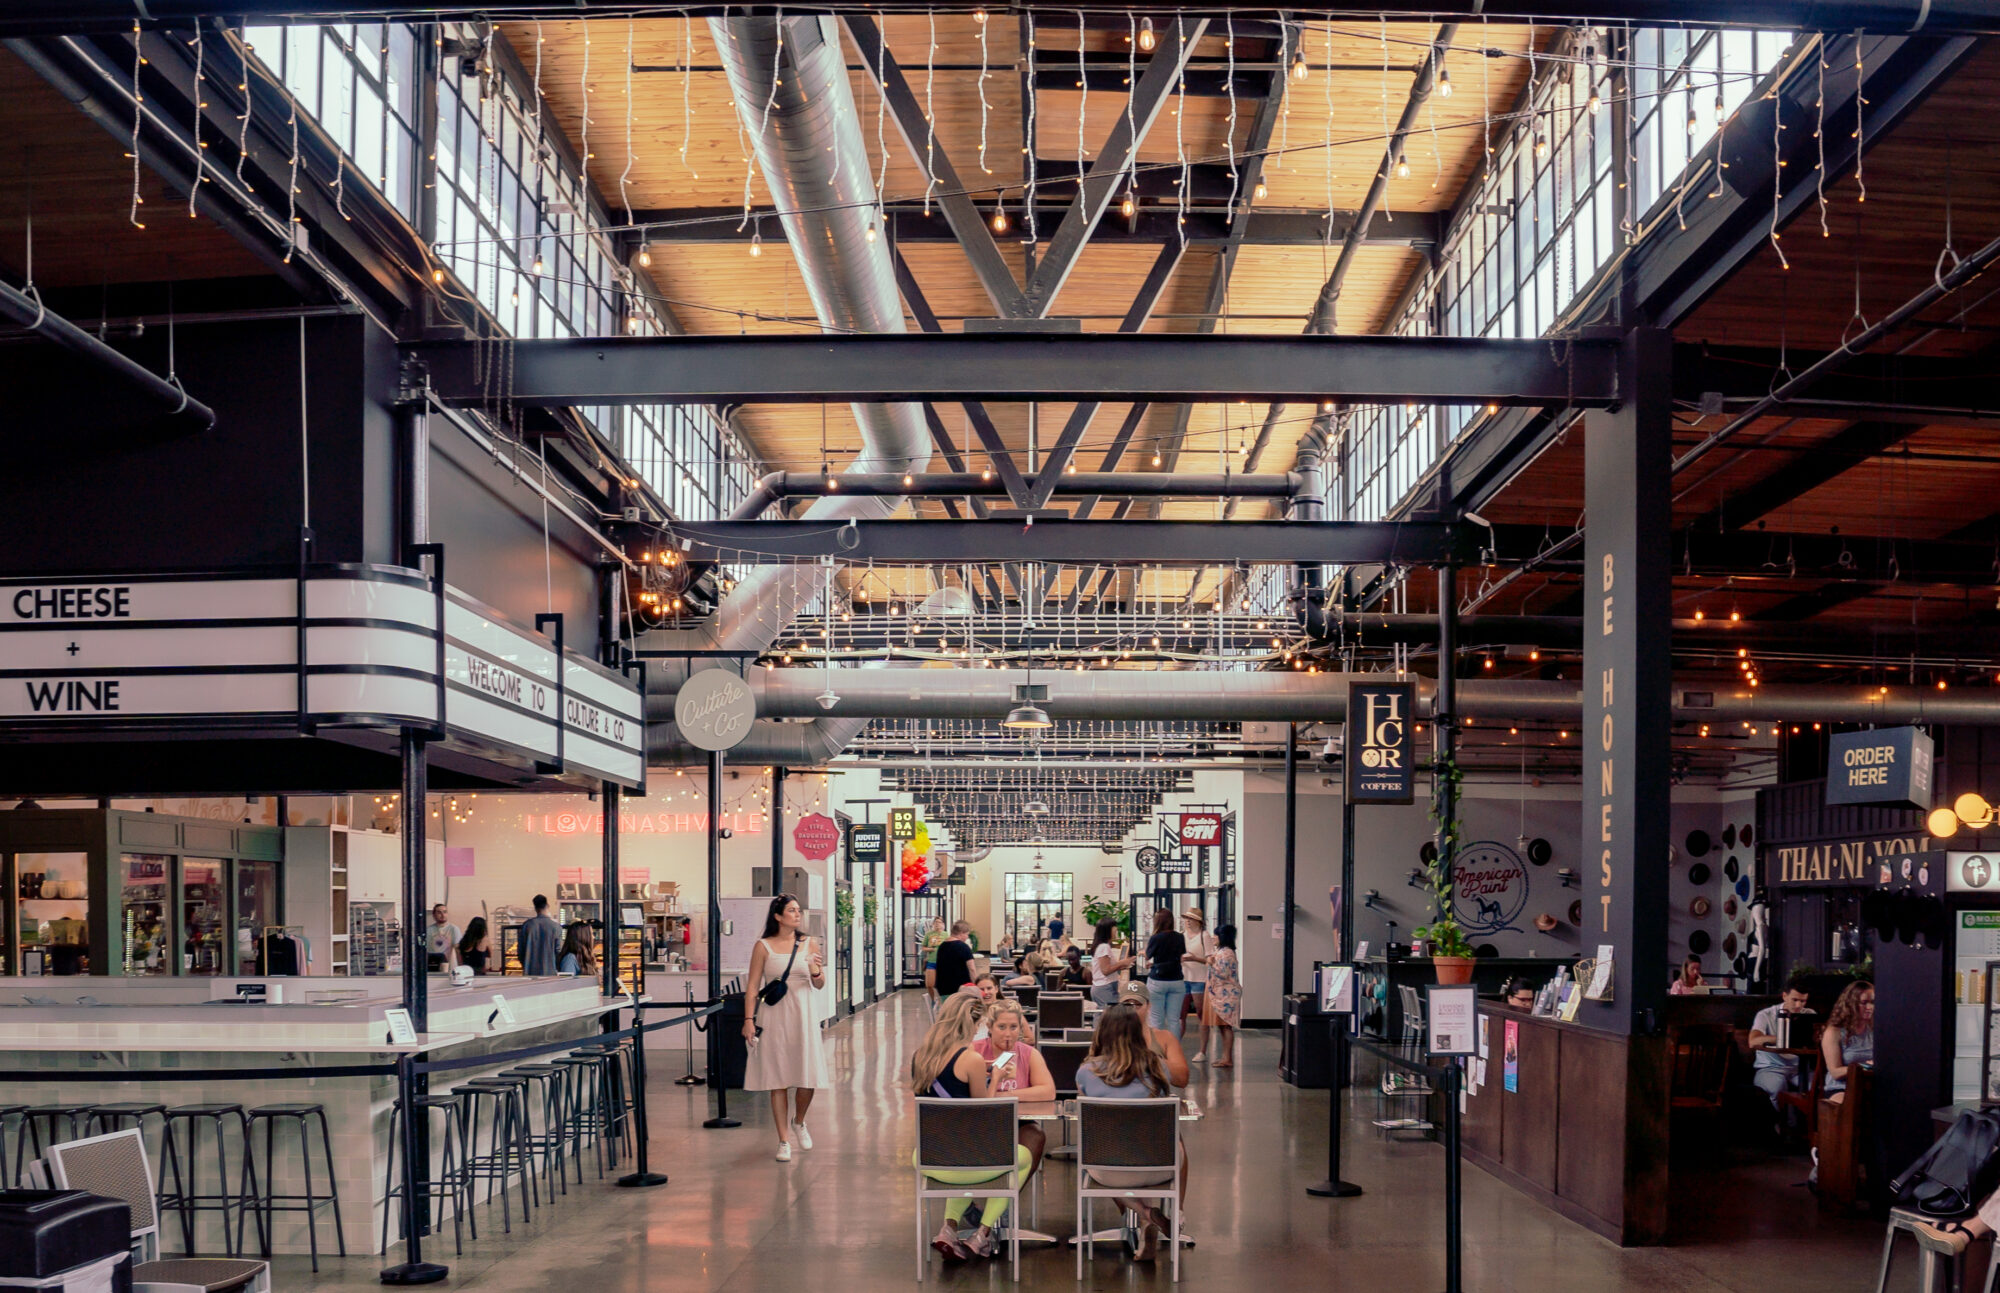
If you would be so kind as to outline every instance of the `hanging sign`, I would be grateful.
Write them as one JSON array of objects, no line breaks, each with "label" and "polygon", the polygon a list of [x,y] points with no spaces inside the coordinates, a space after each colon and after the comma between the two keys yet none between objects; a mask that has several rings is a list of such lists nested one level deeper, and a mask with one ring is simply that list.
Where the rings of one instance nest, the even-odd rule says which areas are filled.
[{"label": "hanging sign", "polygon": [[1463,848],[1454,861],[1452,908],[1455,919],[1466,934],[1490,934],[1506,931],[1520,932],[1518,923],[1529,898],[1529,870],[1511,846],[1495,841],[1479,841]]},{"label": "hanging sign", "polygon": [[1832,806],[1863,804],[1907,806],[1928,810],[1932,805],[1933,740],[1915,726],[1832,734],[1829,743],[1825,804]]},{"label": "hanging sign", "polygon": [[1415,695],[1412,682],[1350,682],[1349,687],[1344,756],[1346,791],[1349,802],[1408,804],[1414,801],[1415,785],[1413,726]]},{"label": "hanging sign", "polygon": [[830,857],[839,845],[840,833],[838,825],[832,818],[820,813],[812,813],[800,819],[794,829],[793,840],[798,852],[808,860],[820,861]]},{"label": "hanging sign", "polygon": [[1180,815],[1179,837],[1182,847],[1196,847],[1219,846],[1223,841],[1224,819],[1220,812],[1187,812]]},{"label": "hanging sign", "polygon": [[709,751],[725,751],[737,745],[748,736],[756,716],[754,697],[746,683],[727,669],[715,668],[695,673],[680,689],[675,700],[675,722],[683,737],[697,748]]},{"label": "hanging sign", "polygon": [[1156,870],[1158,874],[1187,874],[1193,871],[1193,856],[1188,854],[1164,855],[1159,856]]},{"label": "hanging sign", "polygon": [[871,865],[879,863],[886,857],[888,843],[887,828],[884,824],[855,824],[849,827],[848,844],[850,861],[858,865]]},{"label": "hanging sign", "polygon": [[913,839],[917,833],[917,817],[915,808],[903,807],[890,809],[889,835],[892,840],[905,841]]}]

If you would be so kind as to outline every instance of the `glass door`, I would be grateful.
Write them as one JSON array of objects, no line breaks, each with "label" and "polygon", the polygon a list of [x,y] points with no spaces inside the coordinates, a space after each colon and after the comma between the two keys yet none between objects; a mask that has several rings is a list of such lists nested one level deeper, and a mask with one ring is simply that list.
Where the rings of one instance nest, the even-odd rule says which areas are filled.
[{"label": "glass door", "polygon": [[276,862],[239,860],[235,864],[234,907],[233,911],[235,969],[236,973],[258,973],[258,941],[264,929],[278,923],[279,903],[279,872]]},{"label": "glass door", "polygon": [[128,976],[151,976],[172,974],[169,895],[171,860],[170,855],[122,854],[120,861],[121,893],[118,914],[124,957],[120,972]]},{"label": "glass door", "polygon": [[1013,872],[1006,875],[1006,899],[1004,935],[1018,952],[1030,950],[1048,935],[1049,921],[1060,919],[1068,926],[1072,924],[1069,914],[1073,896],[1073,875],[1069,873]]}]

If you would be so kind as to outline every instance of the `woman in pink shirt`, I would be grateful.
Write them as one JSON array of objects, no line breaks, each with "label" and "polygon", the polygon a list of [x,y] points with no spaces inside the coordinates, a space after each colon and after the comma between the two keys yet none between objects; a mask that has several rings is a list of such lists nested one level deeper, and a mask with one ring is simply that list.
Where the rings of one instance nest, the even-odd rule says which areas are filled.
[{"label": "woman in pink shirt", "polygon": [[[990,1064],[989,1095],[1011,1095],[1024,1103],[1048,1102],[1056,1099],[1056,1086],[1042,1054],[1025,1040],[1026,1025],[1023,1009],[1017,1001],[1005,998],[988,1007],[985,1016],[987,1035],[972,1042],[973,1051]],[[1022,1185],[1039,1169],[1046,1145],[1046,1135],[1036,1123],[1020,1123],[1018,1142],[1030,1151],[1033,1160]]]}]

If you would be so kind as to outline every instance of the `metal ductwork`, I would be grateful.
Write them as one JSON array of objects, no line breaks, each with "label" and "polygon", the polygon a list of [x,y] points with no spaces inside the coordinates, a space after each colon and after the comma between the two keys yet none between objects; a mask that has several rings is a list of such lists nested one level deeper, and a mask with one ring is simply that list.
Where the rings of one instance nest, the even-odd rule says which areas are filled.
[{"label": "metal ductwork", "polygon": [[[1349,681],[1382,680],[1382,674],[1104,670],[1037,672],[1033,681],[1049,689],[1045,706],[1055,720],[1175,719],[1197,721],[1343,722]],[[829,688],[840,698],[833,709],[845,719],[922,718],[998,721],[1013,703],[1014,687],[1029,681],[1027,671],[905,668],[853,670],[751,668],[745,672],[761,713],[776,718],[824,713],[819,696]],[[1816,684],[1760,686],[1690,679],[1673,685],[1673,715],[1676,720],[1719,723],[1767,721],[2000,726],[2000,691]],[[1581,688],[1567,681],[1460,680],[1457,709],[1462,718],[1578,723],[1581,718]],[[1434,682],[1417,677],[1419,718],[1430,717]],[[649,720],[671,715],[672,696],[649,695]]]},{"label": "metal ductwork", "polygon": [[[749,136],[817,316],[828,331],[898,333],[907,330],[888,244],[866,236],[879,202],[834,18],[820,16],[781,19],[738,17],[708,19],[745,133]],[[760,651],[770,646],[799,610],[809,605],[822,589],[822,573],[812,566],[762,566],[738,583],[692,646],[707,650]],[[852,405],[863,447],[846,470],[864,475],[921,472],[932,458],[929,432],[920,404]],[[839,718],[787,726],[761,721],[731,756],[742,761],[807,766],[824,762],[864,728],[866,720]],[[893,498],[834,495],[819,498],[803,513],[806,519],[832,521],[887,518],[901,504]],[[690,762],[705,756],[656,723],[648,754],[654,763]],[[675,689],[684,673],[658,668],[648,672]],[[671,705],[659,716],[671,723]]]}]

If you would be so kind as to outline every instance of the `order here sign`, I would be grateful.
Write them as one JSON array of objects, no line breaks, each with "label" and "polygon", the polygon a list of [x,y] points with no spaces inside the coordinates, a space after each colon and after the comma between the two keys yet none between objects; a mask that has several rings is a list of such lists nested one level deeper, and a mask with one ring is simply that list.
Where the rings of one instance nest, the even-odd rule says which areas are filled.
[{"label": "order here sign", "polygon": [[1924,809],[1931,807],[1933,774],[1933,742],[1927,734],[1914,726],[1833,734],[1829,744],[1826,805],[1902,805]]}]

